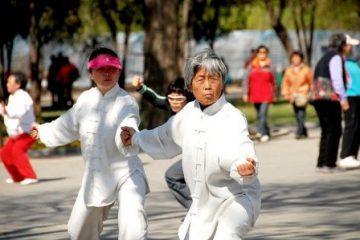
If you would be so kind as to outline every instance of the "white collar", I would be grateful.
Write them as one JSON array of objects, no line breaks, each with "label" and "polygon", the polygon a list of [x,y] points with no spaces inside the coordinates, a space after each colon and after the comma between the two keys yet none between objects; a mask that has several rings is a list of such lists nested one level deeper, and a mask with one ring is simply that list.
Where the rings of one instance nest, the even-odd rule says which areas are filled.
[{"label": "white collar", "polygon": [[[202,110],[203,113],[207,115],[213,115],[220,111],[227,102],[224,94],[222,94],[218,100],[216,102]],[[195,106],[197,109],[198,107],[201,112],[201,108],[199,103],[196,99],[195,102]]]}]

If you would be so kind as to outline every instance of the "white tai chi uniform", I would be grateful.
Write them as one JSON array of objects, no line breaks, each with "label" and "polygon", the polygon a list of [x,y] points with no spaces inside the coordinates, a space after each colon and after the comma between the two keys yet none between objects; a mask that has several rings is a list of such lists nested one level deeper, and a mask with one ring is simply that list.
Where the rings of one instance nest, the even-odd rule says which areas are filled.
[{"label": "white tai chi uniform", "polygon": [[102,229],[102,221],[106,219],[108,211],[116,199],[119,204],[118,220],[119,228],[119,239],[124,240],[147,239],[147,222],[144,207],[145,194],[149,191],[145,174],[141,160],[135,155],[126,155],[123,150],[120,136],[121,126],[131,126],[137,129],[139,124],[139,114],[138,107],[134,99],[116,84],[113,88],[104,95],[95,87],[82,93],[73,107],[57,119],[49,123],[44,124],[39,127],[40,140],[47,146],[56,146],[66,144],[76,140],[80,140],[82,153],[85,163],[85,170],[80,190],[69,220],[68,227],[69,233],[72,239],[98,239]]},{"label": "white tai chi uniform", "polygon": [[[154,158],[170,158],[182,152],[184,176],[192,195],[193,202],[179,231],[179,239],[201,240],[214,239],[218,240],[243,239],[244,236],[254,224],[260,211],[261,193],[260,185],[257,176],[258,161],[255,154],[254,146],[248,135],[247,121],[241,112],[226,101],[223,94],[214,104],[202,110],[197,101],[190,102],[178,113],[161,126],[152,130],[145,130],[135,133],[132,138],[133,146],[140,146],[144,151]],[[257,161],[255,175],[243,177],[238,174],[236,166],[246,161],[247,156]]]}]

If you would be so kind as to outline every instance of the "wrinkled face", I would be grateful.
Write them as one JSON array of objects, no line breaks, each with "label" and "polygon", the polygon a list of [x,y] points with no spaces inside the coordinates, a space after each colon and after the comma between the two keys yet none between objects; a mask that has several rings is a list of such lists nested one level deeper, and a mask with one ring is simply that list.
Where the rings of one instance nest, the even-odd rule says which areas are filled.
[{"label": "wrinkled face", "polygon": [[199,102],[203,107],[206,107],[213,104],[214,103],[219,99],[222,93],[223,87],[223,82],[219,73],[210,74],[204,69],[200,68],[196,73],[192,80],[191,85],[191,90],[194,96]]},{"label": "wrinkled face", "polygon": [[299,66],[302,62],[302,60],[300,56],[295,54],[294,54],[291,59],[292,64],[295,66]]},{"label": "wrinkled face", "polygon": [[176,93],[172,93],[167,96],[167,97],[171,110],[176,113],[180,111],[186,104],[187,103],[186,98],[183,94]]},{"label": "wrinkled face", "polygon": [[114,87],[117,83],[120,76],[121,70],[117,68],[108,66],[107,67],[103,67],[96,69],[92,69],[90,73],[90,76],[102,94],[104,94]]},{"label": "wrinkled face", "polygon": [[9,94],[13,94],[14,93],[20,88],[20,84],[16,82],[16,79],[14,75],[10,75],[7,80],[7,89],[9,93]]}]

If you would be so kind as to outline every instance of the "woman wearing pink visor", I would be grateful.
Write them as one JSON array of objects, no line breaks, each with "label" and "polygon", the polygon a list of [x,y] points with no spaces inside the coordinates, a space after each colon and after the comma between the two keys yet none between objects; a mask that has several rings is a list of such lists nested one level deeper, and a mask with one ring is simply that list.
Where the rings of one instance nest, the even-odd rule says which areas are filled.
[{"label": "woman wearing pink visor", "polygon": [[53,122],[40,125],[35,125],[32,134],[34,138],[42,141],[45,145],[53,147],[69,143],[75,140],[81,140],[81,150],[85,163],[85,171],[80,189],[68,223],[68,229],[71,239],[98,239],[102,230],[103,221],[107,218],[108,212],[116,201],[118,204],[118,220],[119,232],[118,239],[135,240],[147,238],[147,223],[144,205],[145,196],[148,191],[148,186],[144,170],[141,161],[137,155],[137,148],[126,153],[122,151],[120,135],[122,126],[131,126],[137,129],[140,121],[137,103],[130,95],[118,86],[118,80],[122,69],[122,65],[116,53],[110,49],[102,47],[93,51],[89,57],[88,66],[90,77],[96,86],[82,93],[73,107]]}]

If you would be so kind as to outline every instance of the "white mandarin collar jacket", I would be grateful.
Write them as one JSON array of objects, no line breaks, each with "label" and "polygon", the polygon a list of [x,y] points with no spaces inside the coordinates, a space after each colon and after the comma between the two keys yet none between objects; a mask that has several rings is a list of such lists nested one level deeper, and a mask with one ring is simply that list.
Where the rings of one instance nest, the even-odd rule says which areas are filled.
[{"label": "white mandarin collar jacket", "polygon": [[226,101],[223,94],[216,103],[202,110],[198,102],[194,101],[187,104],[184,109],[172,117],[163,125],[152,130],[144,130],[134,134],[132,141],[134,146],[140,146],[144,151],[154,158],[169,158],[182,153],[184,175],[192,195],[193,203],[179,231],[179,239],[185,239],[185,235],[189,233],[189,239],[204,240],[210,238],[216,229],[216,224],[218,217],[230,204],[238,198],[247,197],[254,207],[248,211],[253,213],[252,218],[254,222],[259,214],[260,206],[260,184],[257,177],[257,168],[254,176],[243,177],[238,174],[236,167],[240,162],[245,162],[247,157],[253,158],[258,163],[253,144],[248,135],[247,121],[241,112]]},{"label": "white mandarin collar jacket", "polygon": [[22,89],[18,89],[15,93],[10,95],[8,101],[6,108],[6,114],[4,114],[4,120],[7,130],[8,135],[11,137],[24,133],[30,133],[32,125],[35,121],[35,117],[33,107],[33,101],[28,92]]},{"label": "white mandarin collar jacket", "polygon": [[75,105],[64,114],[52,122],[41,125],[39,131],[41,141],[46,145],[52,147],[66,144],[76,140],[80,140],[82,153],[85,164],[85,170],[82,182],[82,186],[84,194],[84,200],[87,206],[103,206],[111,204],[115,201],[117,192],[122,183],[135,171],[140,171],[145,178],[144,170],[140,159],[136,156],[128,156],[123,153],[120,136],[121,126],[130,126],[137,129],[140,121],[138,107],[134,99],[117,85],[103,96],[99,90],[95,87],[83,92],[79,97]]}]

